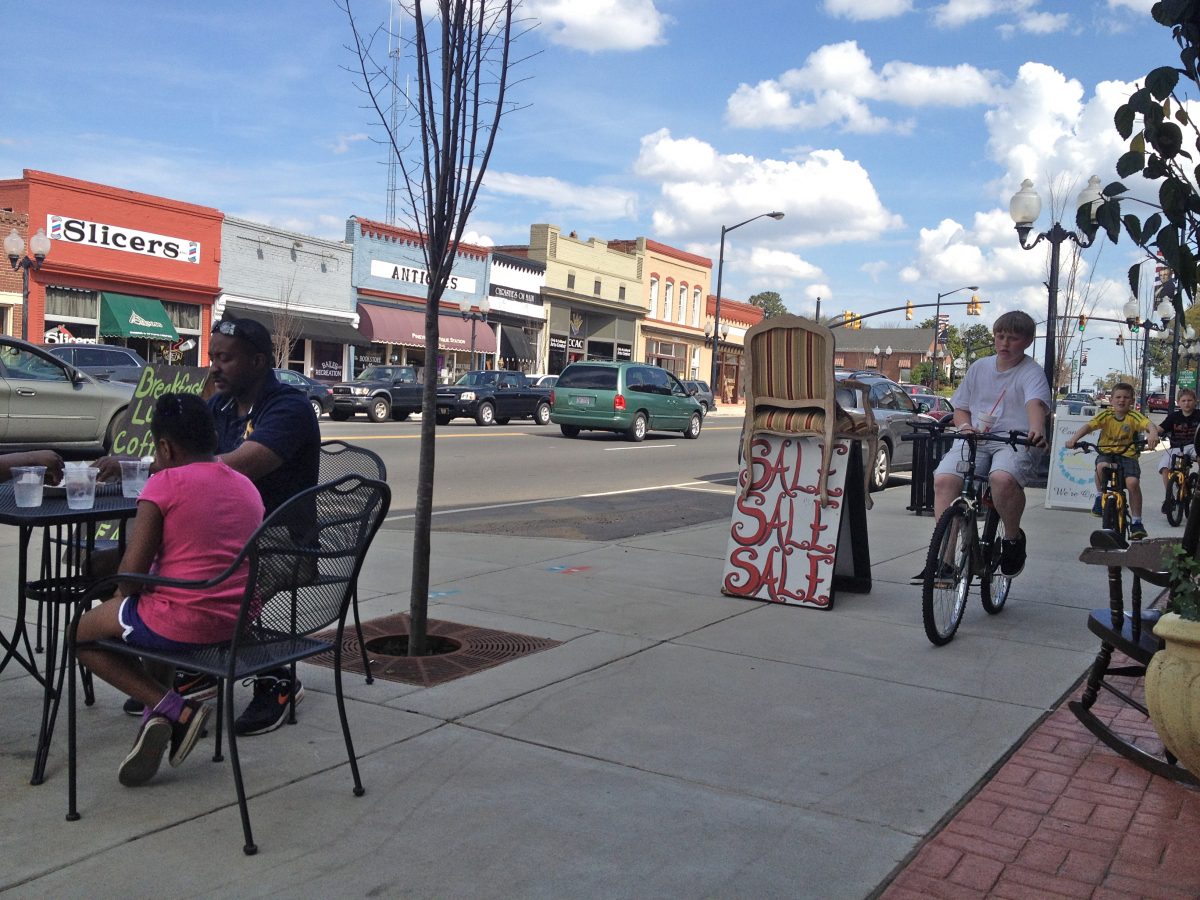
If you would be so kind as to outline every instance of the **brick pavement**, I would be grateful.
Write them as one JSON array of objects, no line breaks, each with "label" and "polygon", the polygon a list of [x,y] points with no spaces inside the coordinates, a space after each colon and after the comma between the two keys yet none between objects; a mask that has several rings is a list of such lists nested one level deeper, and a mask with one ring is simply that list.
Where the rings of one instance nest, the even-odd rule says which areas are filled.
[{"label": "brick pavement", "polygon": [[[1033,730],[983,787],[935,834],[929,838],[879,895],[884,900],[915,900],[919,898],[1095,898],[1101,900],[1124,898],[1200,898],[1200,855],[1192,845],[1200,835],[1200,791],[1152,775],[1107,748],[1076,719],[1064,702]],[[1131,736],[1153,753],[1162,751],[1150,722],[1103,690],[1093,710],[1123,735]],[[1131,679],[1124,679],[1131,694],[1139,688]],[[1071,696],[1081,696],[1082,684]]]}]

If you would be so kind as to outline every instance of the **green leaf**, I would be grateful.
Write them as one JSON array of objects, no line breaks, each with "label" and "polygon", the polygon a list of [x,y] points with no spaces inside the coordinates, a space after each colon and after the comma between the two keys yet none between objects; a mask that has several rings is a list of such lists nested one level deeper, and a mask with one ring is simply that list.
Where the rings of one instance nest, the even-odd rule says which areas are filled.
[{"label": "green leaf", "polygon": [[[1111,243],[1118,243],[1121,223],[1119,202],[1110,201],[1102,204],[1098,209],[1096,222],[1097,226],[1104,229]],[[1081,207],[1078,212],[1077,226],[1081,231],[1085,231],[1085,226],[1089,225],[1086,214],[1086,207]]]},{"label": "green leaf", "polygon": [[1145,153],[1141,152],[1131,151],[1121,155],[1117,162],[1116,167],[1117,174],[1121,177],[1128,177],[1141,171],[1145,165]]},{"label": "green leaf", "polygon": [[1155,150],[1166,160],[1172,159],[1179,154],[1182,148],[1182,141],[1183,137],[1182,130],[1174,122],[1166,121],[1159,124],[1148,136]]},{"label": "green leaf", "polygon": [[[1185,244],[1179,248],[1178,263],[1175,271],[1180,284],[1187,296],[1194,298],[1196,293],[1197,281],[1197,261],[1192,249]],[[1175,302],[1177,316],[1182,317],[1184,312],[1182,304],[1182,297],[1176,297]]]},{"label": "green leaf", "polygon": [[1181,107],[1175,112],[1175,118],[1177,122],[1184,126],[1188,125],[1190,122],[1190,118],[1185,108]]},{"label": "green leaf", "polygon": [[1161,101],[1170,97],[1179,79],[1179,72],[1175,67],[1164,66],[1155,69],[1148,73],[1145,80],[1146,87],[1155,98]]},{"label": "green leaf", "polygon": [[1145,239],[1149,240],[1150,236],[1156,233],[1160,230],[1162,222],[1162,216],[1156,212],[1146,219],[1143,225],[1143,234]]},{"label": "green leaf", "polygon": [[1185,221],[1188,198],[1188,190],[1187,186],[1174,179],[1169,178],[1164,180],[1159,190],[1159,203],[1166,218],[1174,227],[1182,227]]},{"label": "green leaf", "polygon": [[1169,223],[1157,233],[1155,244],[1166,262],[1173,269],[1177,269],[1176,265],[1179,252],[1179,228]]},{"label": "green leaf", "polygon": [[1141,262],[1131,265],[1128,271],[1128,278],[1131,292],[1134,296],[1138,296],[1139,288],[1139,283],[1141,268]]},{"label": "green leaf", "polygon": [[1122,219],[1126,231],[1134,242],[1140,246],[1143,242],[1143,234],[1140,221],[1134,214],[1127,214]]},{"label": "green leaf", "polygon": [[1128,140],[1133,132],[1135,120],[1135,112],[1133,108],[1128,102],[1118,107],[1114,116],[1114,126],[1122,138]]}]

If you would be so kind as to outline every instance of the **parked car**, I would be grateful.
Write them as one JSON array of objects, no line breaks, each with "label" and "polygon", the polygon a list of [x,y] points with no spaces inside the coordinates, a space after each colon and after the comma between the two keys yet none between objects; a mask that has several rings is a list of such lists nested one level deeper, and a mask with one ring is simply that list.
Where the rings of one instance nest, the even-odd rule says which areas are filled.
[{"label": "parked car", "polygon": [[388,420],[403,421],[410,415],[421,410],[423,386],[418,382],[416,370],[413,366],[395,366],[373,365],[366,368],[353,380],[332,385],[334,405],[329,416],[336,421],[343,421],[360,412],[366,413],[373,422],[383,422]]},{"label": "parked car", "polygon": [[558,375],[533,375],[527,376],[534,386],[540,387],[549,388],[554,387],[558,379]]},{"label": "parked car", "polygon": [[46,351],[76,368],[100,380],[120,381],[136,384],[141,376],[141,371],[147,364],[146,360],[133,349],[116,345],[81,343],[41,344]]},{"label": "parked car", "polygon": [[549,388],[532,385],[523,373],[515,370],[481,370],[464,373],[453,385],[438,386],[436,396],[436,424],[445,426],[455,417],[473,418],[479,426],[484,427],[494,424],[505,425],[513,418],[532,418],[536,424],[544,425],[550,422]]},{"label": "parked car", "polygon": [[1065,403],[1067,407],[1067,413],[1070,415],[1079,415],[1084,414],[1085,407],[1094,407],[1098,405],[1091,395],[1085,392],[1073,392],[1067,394],[1061,403]]},{"label": "parked car", "polygon": [[700,402],[689,394],[680,380],[660,367],[642,363],[622,362],[579,362],[567,365],[551,393],[551,422],[559,424],[564,437],[577,437],[582,430],[606,430],[624,434],[630,441],[641,442],[649,430],[680,431],[686,439],[696,439],[701,431],[704,412]]},{"label": "parked car", "polygon": [[0,442],[7,450],[22,447],[47,447],[55,449],[111,448],[119,419],[131,402],[134,386],[130,383],[101,381],[74,367],[42,348],[15,338],[0,336]]},{"label": "parked car", "polygon": [[903,391],[911,396],[920,395],[928,395],[929,388],[925,385],[900,382],[897,384]]},{"label": "parked car", "polygon": [[294,387],[306,394],[315,413],[318,417],[333,410],[334,402],[332,390],[330,386],[289,369],[275,369],[276,376],[281,383]]},{"label": "parked car", "polygon": [[683,382],[685,389],[700,402],[704,409],[705,415],[715,407],[715,397],[707,382],[698,380],[688,380]]},{"label": "parked car", "polygon": [[1168,412],[1170,405],[1167,393],[1159,392],[1152,392],[1147,395],[1147,409],[1151,412]]},{"label": "parked car", "polygon": [[[914,433],[909,423],[919,423],[918,409],[911,396],[898,384],[882,375],[860,372],[853,373],[835,372],[835,378],[841,382],[850,378],[867,386],[869,402],[879,428],[879,440],[875,460],[870,463],[870,487],[872,491],[883,490],[887,485],[891,474],[897,472],[911,472],[912,466],[913,442],[900,440],[903,435]],[[840,386],[835,395],[839,405],[848,410],[862,412],[858,403],[859,392]]]},{"label": "parked car", "polygon": [[952,416],[954,411],[953,405],[947,398],[936,395],[916,393],[910,395],[917,408],[919,418],[940,422],[948,416]]}]

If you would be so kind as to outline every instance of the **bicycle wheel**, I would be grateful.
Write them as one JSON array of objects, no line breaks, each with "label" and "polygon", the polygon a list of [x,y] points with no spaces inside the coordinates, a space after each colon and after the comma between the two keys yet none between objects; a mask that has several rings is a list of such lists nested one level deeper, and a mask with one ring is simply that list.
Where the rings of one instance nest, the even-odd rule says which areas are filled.
[{"label": "bicycle wheel", "polygon": [[948,643],[953,637],[961,621],[965,607],[971,579],[971,544],[974,524],[969,510],[957,503],[944,512],[934,529],[928,553],[922,591],[922,609],[925,632],[932,643],[938,646]]},{"label": "bicycle wheel", "polygon": [[1179,478],[1172,477],[1168,480],[1167,493],[1167,506],[1166,517],[1170,525],[1177,526],[1182,522],[1184,515],[1184,507],[1183,488]]},{"label": "bicycle wheel", "polygon": [[979,575],[979,583],[981,602],[985,611],[993,615],[999,613],[1003,608],[1009,592],[1011,578],[1000,572],[999,567],[1001,547],[1000,542],[1000,518],[995,509],[989,509],[986,518],[980,542],[981,548],[981,556],[984,561],[984,569]]}]

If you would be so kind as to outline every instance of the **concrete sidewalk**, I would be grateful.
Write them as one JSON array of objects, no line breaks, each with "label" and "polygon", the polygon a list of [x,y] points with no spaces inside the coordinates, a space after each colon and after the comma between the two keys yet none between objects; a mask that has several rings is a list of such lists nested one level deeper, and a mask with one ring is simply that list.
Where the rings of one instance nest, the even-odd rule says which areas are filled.
[{"label": "concrete sidewalk", "polygon": [[[210,762],[210,737],[179,770],[166,767],[144,789],[123,789],[114,777],[136,725],[119,711],[120,698],[101,685],[96,707],[81,710],[80,822],[66,823],[65,719],[60,722],[44,785],[29,786],[40,692],[33,680],[11,664],[0,677],[0,889],[19,897],[127,894],[475,897],[869,897],[886,886],[1074,686],[1098,649],[1085,624],[1087,610],[1104,604],[1104,574],[1076,561],[1096,521],[1086,514],[1045,510],[1035,490],[1026,517],[1030,559],[1002,615],[990,617],[973,598],[957,638],[943,649],[930,646],[921,627],[919,592],[908,578],[922,566],[932,521],[907,514],[908,488],[900,483],[877,497],[869,518],[874,589],[867,595],[840,594],[832,611],[776,607],[719,594],[728,523],[724,521],[607,543],[443,533],[434,535],[431,618],[552,639],[560,645],[439,686],[424,688],[346,675],[351,723],[368,793],[355,799],[338,727],[330,669],[301,664],[306,694],[297,725],[240,742],[259,856],[245,858],[229,766]],[[385,527],[372,550],[360,585],[365,619],[407,611],[411,534]],[[0,581],[14,583],[14,530],[6,529]],[[0,625],[11,630],[11,595],[0,606]],[[1152,535],[1169,533],[1161,516],[1148,515]],[[1162,499],[1147,479],[1148,509]],[[1155,780],[1171,796],[1191,791]]]}]

